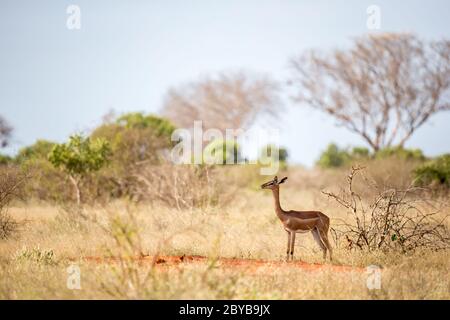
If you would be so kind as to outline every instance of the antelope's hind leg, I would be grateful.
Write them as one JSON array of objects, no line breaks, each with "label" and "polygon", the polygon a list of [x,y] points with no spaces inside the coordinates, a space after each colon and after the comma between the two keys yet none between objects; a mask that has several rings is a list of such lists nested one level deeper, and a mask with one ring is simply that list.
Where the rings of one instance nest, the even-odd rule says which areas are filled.
[{"label": "antelope's hind leg", "polygon": [[321,231],[319,229],[319,235],[322,241],[325,245],[326,247],[329,251],[330,261],[332,261],[332,248],[330,242],[329,243],[327,232]]},{"label": "antelope's hind leg", "polygon": [[321,236],[320,238],[319,232],[317,228],[315,228],[311,231],[315,240],[322,250],[323,252],[323,258],[326,259],[327,248],[326,246],[322,241]]}]

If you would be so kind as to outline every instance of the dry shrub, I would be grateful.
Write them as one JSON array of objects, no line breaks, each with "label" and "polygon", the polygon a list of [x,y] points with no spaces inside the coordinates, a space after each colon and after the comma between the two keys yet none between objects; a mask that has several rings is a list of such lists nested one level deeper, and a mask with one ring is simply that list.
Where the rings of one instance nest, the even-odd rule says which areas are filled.
[{"label": "dry shrub", "polygon": [[0,239],[6,239],[10,237],[18,230],[19,224],[10,216],[8,212],[8,208],[12,200],[16,198],[20,197],[21,188],[27,176],[19,173],[15,168],[7,167],[1,169],[0,174]]},{"label": "dry shrub", "polygon": [[155,166],[147,166],[140,169],[135,175],[140,183],[138,192],[140,199],[160,202],[170,207],[174,207],[180,210],[182,209],[203,208],[223,205],[232,199],[234,192],[224,185],[224,180],[220,179],[217,171],[212,167],[201,165],[182,165],[164,164]]},{"label": "dry shrub", "polygon": [[29,179],[23,191],[27,199],[37,199],[45,201],[65,203],[65,202],[73,200],[73,188],[68,180],[66,175],[61,171],[53,167],[53,166],[47,159],[34,159],[28,161],[21,165],[23,171],[29,172]]},{"label": "dry shrub", "polygon": [[[107,220],[104,225],[98,221],[87,216],[85,217],[103,230],[108,237],[112,240],[112,245],[107,248],[108,256],[117,263],[112,266],[113,276],[101,281],[101,287],[102,291],[116,299],[123,299],[121,298],[134,299],[151,295],[155,285],[155,267],[159,260],[159,256],[160,250],[170,244],[172,238],[187,231],[193,231],[190,227],[174,232],[163,237],[151,239],[156,248],[156,250],[150,258],[143,241],[142,230],[143,222],[136,216],[135,211],[128,208],[121,212],[106,210],[107,216]],[[151,259],[148,267],[144,267],[138,262],[147,257]]]},{"label": "dry shrub", "polygon": [[114,278],[101,283],[102,289],[108,294],[116,298],[136,298],[148,294],[148,282],[152,274],[153,268],[153,263],[151,268],[145,272],[140,272],[140,268],[135,262],[135,257],[144,257],[142,242],[139,229],[139,224],[134,215],[129,211],[127,211],[128,215],[127,218],[117,214],[109,214],[108,225],[104,229],[114,241],[115,246],[108,250],[111,257],[116,259],[118,265],[113,267]]},{"label": "dry shrub", "polygon": [[348,246],[371,251],[376,250],[388,251],[399,250],[406,252],[419,248],[432,249],[449,249],[450,239],[446,224],[447,215],[442,215],[439,203],[424,197],[420,189],[416,188],[397,189],[393,188],[380,190],[377,185],[362,175],[366,188],[374,189],[373,194],[377,194],[371,199],[364,199],[354,186],[355,177],[362,171],[363,167],[352,167],[351,171],[347,178],[347,189],[341,189],[340,194],[328,192],[322,192],[335,199],[339,204],[347,209],[351,219],[342,220],[335,230],[338,235],[343,235],[348,242]]}]

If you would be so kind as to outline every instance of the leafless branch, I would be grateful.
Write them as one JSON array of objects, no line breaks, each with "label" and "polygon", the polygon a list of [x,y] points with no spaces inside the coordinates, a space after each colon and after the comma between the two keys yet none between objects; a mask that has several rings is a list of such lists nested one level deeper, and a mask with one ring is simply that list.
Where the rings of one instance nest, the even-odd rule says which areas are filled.
[{"label": "leafless branch", "polygon": [[215,77],[207,77],[199,81],[195,82],[169,90],[162,112],[178,126],[185,128],[191,128],[196,120],[202,120],[204,129],[215,128],[223,132],[227,129],[245,129],[253,123],[257,116],[264,114],[275,116],[280,107],[280,102],[277,96],[278,85],[272,80],[265,76],[241,72],[222,73]]},{"label": "leafless branch", "polygon": [[[436,250],[441,249],[448,249],[450,244],[450,236],[446,224],[448,217],[439,210],[438,203],[430,205],[430,199],[423,199],[416,189],[411,187],[404,190],[390,189],[378,192],[372,201],[364,200],[354,190],[353,186],[355,178],[361,172],[362,168],[353,166],[347,179],[348,189],[342,189],[340,194],[328,192],[322,192],[326,195],[334,199],[347,210],[352,219],[341,219],[339,224],[335,225],[335,233],[341,236],[345,236],[349,247],[357,247],[361,249],[386,251],[399,249],[404,252],[410,251],[419,248],[424,248]],[[372,186],[367,183],[368,188]]]},{"label": "leafless branch", "polygon": [[290,81],[298,92],[292,99],[299,103],[303,103],[329,114],[337,120],[338,124],[361,136],[375,151],[394,144],[402,146],[420,126],[436,113],[450,109],[450,41],[446,40],[431,42],[426,42],[411,34],[388,34],[358,37],[350,50],[336,50],[328,54],[312,51],[291,60],[292,79]]}]

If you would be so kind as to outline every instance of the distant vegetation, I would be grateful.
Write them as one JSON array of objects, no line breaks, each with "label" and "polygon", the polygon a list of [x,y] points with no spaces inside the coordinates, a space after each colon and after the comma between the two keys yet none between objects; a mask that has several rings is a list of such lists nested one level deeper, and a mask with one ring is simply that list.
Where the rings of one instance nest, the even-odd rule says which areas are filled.
[{"label": "distant vegetation", "polygon": [[415,175],[415,180],[416,184],[421,185],[430,185],[432,184],[437,185],[441,185],[446,187],[450,187],[450,154],[446,154],[431,160],[420,166],[414,171]]},{"label": "distant vegetation", "polygon": [[[196,120],[202,120],[202,129],[214,128],[223,133],[228,129],[248,129],[261,115],[275,120],[282,109],[282,87],[268,75],[240,70],[230,70],[205,76],[171,88],[165,96],[160,115],[137,112],[127,113],[106,120],[86,136],[73,136],[63,145],[42,139],[20,150],[15,157],[0,155],[0,165],[4,167],[17,167],[33,176],[23,189],[28,198],[62,202],[80,200],[80,192],[84,190],[84,202],[107,201],[114,198],[149,199],[148,189],[158,198],[173,198],[179,208],[183,203],[212,203],[189,199],[183,190],[189,190],[189,182],[198,178],[210,177],[210,168],[203,163],[201,168],[182,173],[170,167],[169,156],[174,143],[170,138],[177,126],[190,129]],[[448,156],[432,159],[426,158],[421,150],[404,148],[405,143],[431,116],[450,109],[448,94],[450,87],[448,80],[450,47],[448,40],[426,41],[412,34],[383,33],[356,38],[352,46],[327,52],[309,50],[290,60],[291,78],[289,82],[296,94],[293,98],[294,102],[311,107],[326,113],[340,124],[362,138],[368,147],[343,148],[331,143],[318,159],[317,166],[323,169],[338,168],[346,169],[356,163],[368,165],[380,186],[391,183],[396,186],[414,183],[424,186],[448,185]],[[248,162],[236,140],[226,141],[218,139],[204,146],[204,153],[218,158],[222,164],[233,158],[232,162]],[[258,156],[259,162],[278,161],[281,170],[287,170],[288,151],[280,147],[276,153],[273,145],[268,145]],[[10,144],[13,130],[7,121],[0,115],[0,149]],[[239,173],[251,180],[247,185],[256,185],[252,168],[249,174]],[[173,186],[180,190],[167,195]],[[170,190],[162,194],[157,190]]]},{"label": "distant vegetation", "polygon": [[271,144],[269,144],[265,146],[260,150],[260,155],[259,159],[260,163],[270,163],[271,161],[275,162],[279,162],[279,165],[280,169],[286,169],[289,155],[288,150],[284,147],[279,147],[275,145]]},{"label": "distant vegetation", "polygon": [[333,169],[348,168],[355,165],[362,165],[371,167],[372,177],[382,185],[387,183],[386,179],[397,180],[396,186],[405,185],[410,185],[445,188],[450,188],[450,154],[446,154],[433,158],[427,158],[420,149],[409,149],[401,147],[389,147],[381,149],[376,152],[371,152],[367,149],[362,147],[342,148],[332,142],[322,153],[316,163],[317,166],[323,169]]},{"label": "distant vegetation", "polygon": [[209,143],[204,149],[203,153],[204,159],[203,159],[206,163],[217,164],[235,164],[243,161],[240,148],[238,143],[234,140],[226,140],[216,139]]},{"label": "distant vegetation", "polygon": [[421,162],[427,160],[420,149],[408,149],[401,147],[389,147],[381,149],[376,152],[370,152],[369,149],[363,147],[341,148],[332,142],[322,153],[316,163],[320,168],[336,168],[348,166],[357,162],[362,162],[371,160],[392,158],[396,158],[402,160],[409,160]]},{"label": "distant vegetation", "polygon": [[16,157],[15,156],[15,161],[20,164],[25,164],[29,161],[43,160],[47,159],[47,158],[55,143],[50,141],[44,140],[37,140],[34,144],[20,149]]}]

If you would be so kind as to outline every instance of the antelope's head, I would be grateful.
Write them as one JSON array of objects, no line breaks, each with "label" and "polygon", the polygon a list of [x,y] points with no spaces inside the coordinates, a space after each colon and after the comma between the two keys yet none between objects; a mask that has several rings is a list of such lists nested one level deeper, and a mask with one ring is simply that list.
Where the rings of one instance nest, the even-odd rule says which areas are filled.
[{"label": "antelope's head", "polygon": [[277,176],[275,176],[274,179],[263,184],[261,186],[262,189],[271,189],[278,188],[279,185],[283,183],[287,180],[287,177],[282,178],[279,182]]}]

